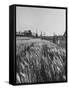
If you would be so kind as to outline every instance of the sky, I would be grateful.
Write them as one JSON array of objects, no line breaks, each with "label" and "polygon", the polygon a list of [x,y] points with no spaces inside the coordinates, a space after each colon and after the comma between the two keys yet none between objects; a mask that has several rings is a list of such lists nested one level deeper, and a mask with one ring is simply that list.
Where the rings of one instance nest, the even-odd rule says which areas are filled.
[{"label": "sky", "polygon": [[65,31],[66,27],[66,15],[65,17],[66,14],[64,9],[58,9],[44,8],[36,8],[32,7],[34,8],[30,7],[16,7],[16,31],[19,32],[23,32],[25,30],[30,30],[35,33],[36,32],[40,35],[42,31],[42,34],[44,34],[48,36],[51,36],[55,34],[58,35],[63,35]]}]

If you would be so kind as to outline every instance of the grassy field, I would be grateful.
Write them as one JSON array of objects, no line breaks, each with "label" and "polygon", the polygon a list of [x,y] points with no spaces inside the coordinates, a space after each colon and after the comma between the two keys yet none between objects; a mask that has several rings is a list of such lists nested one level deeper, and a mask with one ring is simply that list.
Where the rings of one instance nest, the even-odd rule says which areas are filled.
[{"label": "grassy field", "polygon": [[38,38],[37,40],[35,37],[35,39],[27,37],[21,37],[23,38],[19,37],[19,39],[17,36],[16,41],[16,83],[34,83],[47,82],[45,83],[49,82],[53,82],[58,81],[56,82],[62,81],[66,81],[66,52],[65,48],[62,48],[55,44],[47,40],[42,40]]}]

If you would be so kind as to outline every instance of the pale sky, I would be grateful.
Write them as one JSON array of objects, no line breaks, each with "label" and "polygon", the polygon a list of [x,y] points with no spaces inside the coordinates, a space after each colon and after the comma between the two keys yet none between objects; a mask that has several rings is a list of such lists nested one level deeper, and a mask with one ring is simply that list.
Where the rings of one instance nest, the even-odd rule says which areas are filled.
[{"label": "pale sky", "polygon": [[65,17],[66,14],[64,9],[55,9],[45,8],[41,8],[27,7],[16,7],[16,31],[19,32],[19,31],[23,32],[25,30],[29,30],[29,28],[32,32],[36,32],[37,31],[40,36],[41,31],[43,33],[45,33],[45,35],[53,35],[54,33],[58,35],[63,35],[65,31],[66,27],[66,15]]}]

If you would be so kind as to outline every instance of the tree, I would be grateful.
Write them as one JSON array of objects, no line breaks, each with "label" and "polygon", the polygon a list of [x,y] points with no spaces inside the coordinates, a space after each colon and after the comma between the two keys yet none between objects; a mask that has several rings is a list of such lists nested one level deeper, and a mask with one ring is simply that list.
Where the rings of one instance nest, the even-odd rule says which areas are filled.
[{"label": "tree", "polygon": [[53,43],[57,43],[57,39],[58,39],[56,34],[54,34],[53,37]]},{"label": "tree", "polygon": [[37,39],[38,35],[36,32],[36,37]]},{"label": "tree", "polygon": [[40,37],[42,38],[42,33],[41,31]]}]

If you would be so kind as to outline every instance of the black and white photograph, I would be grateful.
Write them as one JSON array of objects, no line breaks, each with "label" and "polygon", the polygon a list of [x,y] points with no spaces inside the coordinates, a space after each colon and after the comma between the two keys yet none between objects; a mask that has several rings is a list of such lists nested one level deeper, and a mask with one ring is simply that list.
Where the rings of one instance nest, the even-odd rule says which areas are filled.
[{"label": "black and white photograph", "polygon": [[15,72],[16,78],[16,84],[34,84],[47,83],[51,83],[66,82],[67,80],[67,29],[66,12],[66,8],[56,7],[48,7],[30,6],[16,6],[16,68]]}]

